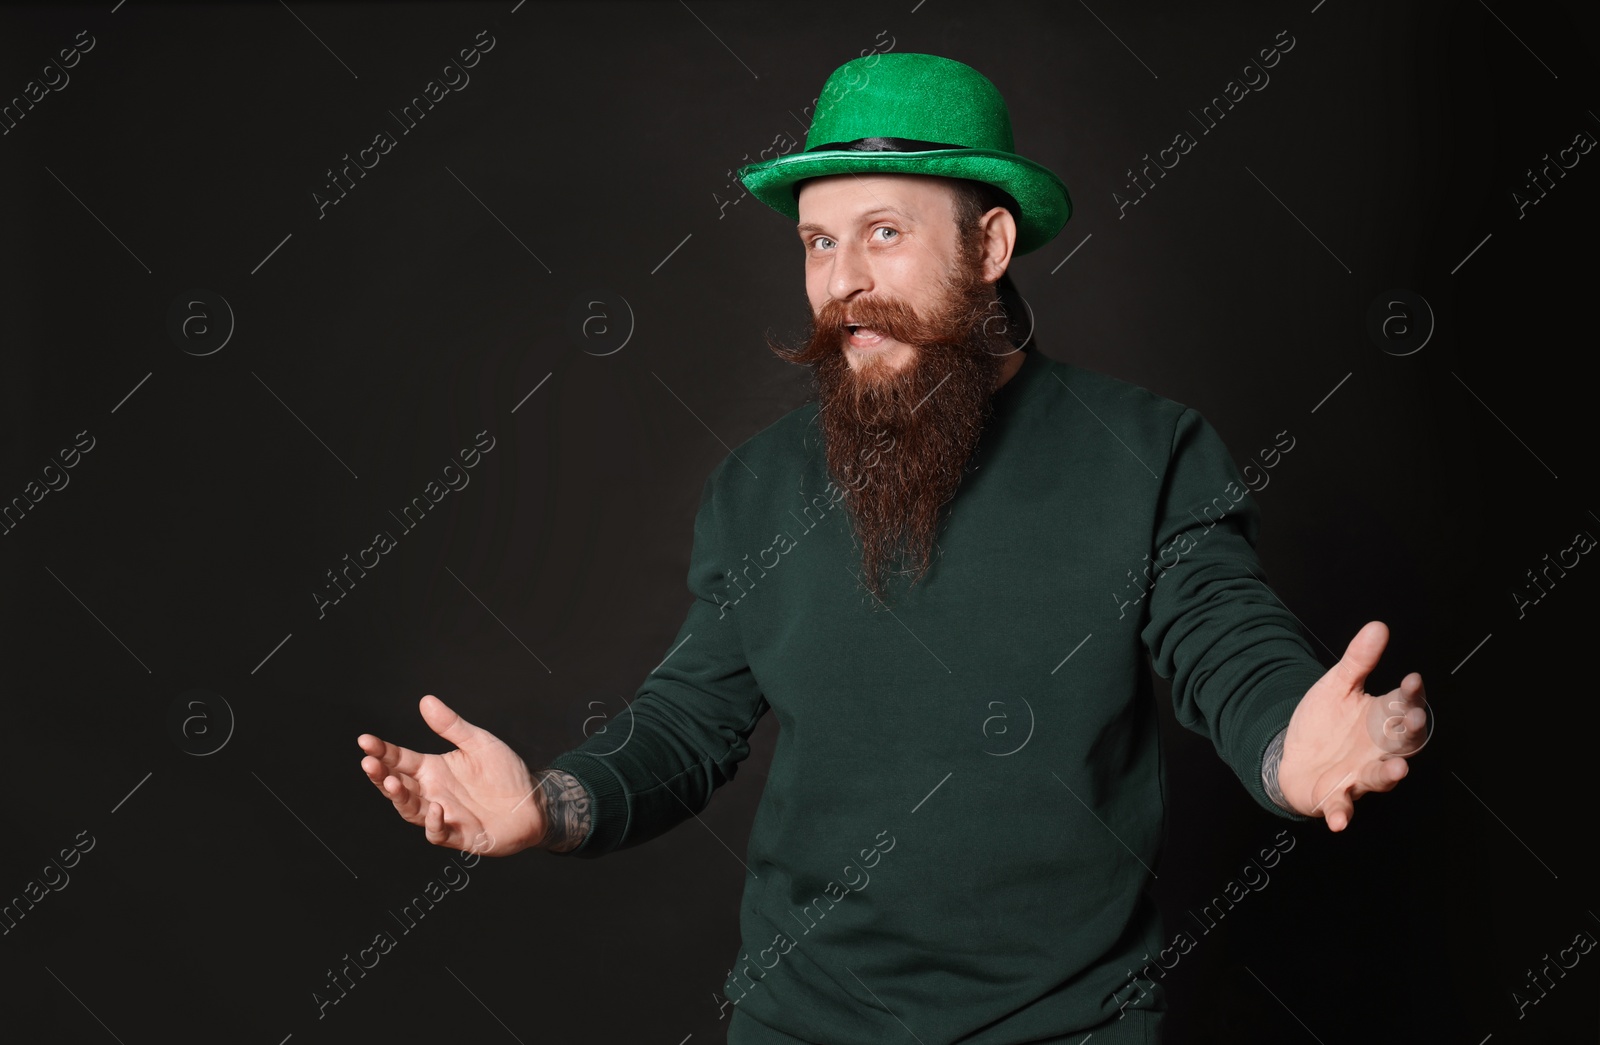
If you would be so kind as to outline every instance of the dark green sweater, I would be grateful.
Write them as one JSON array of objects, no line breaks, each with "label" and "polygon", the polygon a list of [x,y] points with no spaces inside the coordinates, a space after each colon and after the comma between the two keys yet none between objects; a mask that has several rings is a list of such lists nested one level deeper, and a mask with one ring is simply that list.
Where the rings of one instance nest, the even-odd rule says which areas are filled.
[{"label": "dark green sweater", "polygon": [[934,566],[914,588],[894,577],[885,609],[859,584],[860,553],[822,451],[811,401],[738,446],[708,477],[698,512],[687,586],[695,598],[669,654],[640,687],[628,714],[550,764],[575,775],[592,798],[593,828],[574,856],[595,856],[647,841],[703,809],[748,753],[747,737],[770,707],[780,727],[768,781],[751,829],[740,924],[743,946],[722,989],[734,1045],[911,1041],[981,1045],[1045,1041],[1144,1042],[1166,1002],[1158,985],[1129,979],[1169,942],[1147,889],[1164,830],[1163,770],[1148,655],[1171,687],[1178,721],[1209,738],[1263,810],[1297,821],[1266,798],[1259,775],[1264,748],[1324,669],[1288,611],[1266,585],[1254,550],[1259,512],[1218,434],[1197,412],[1128,383],[1028,352],[1020,370],[994,394],[994,412],[951,507]]}]

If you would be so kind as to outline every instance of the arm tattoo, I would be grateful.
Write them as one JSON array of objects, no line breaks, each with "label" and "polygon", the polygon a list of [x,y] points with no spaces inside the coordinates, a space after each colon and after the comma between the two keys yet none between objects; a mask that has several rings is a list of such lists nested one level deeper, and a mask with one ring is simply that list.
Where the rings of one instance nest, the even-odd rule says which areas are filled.
[{"label": "arm tattoo", "polygon": [[586,839],[591,827],[591,805],[590,798],[581,783],[570,773],[553,769],[544,769],[537,776],[536,799],[547,829],[538,847],[555,852],[567,852],[578,847]]},{"label": "arm tattoo", "polygon": [[1278,778],[1287,726],[1269,742],[1264,754],[1262,765],[1262,781],[1265,792],[1273,803],[1286,811],[1293,812],[1289,802],[1284,795],[1279,785]]}]

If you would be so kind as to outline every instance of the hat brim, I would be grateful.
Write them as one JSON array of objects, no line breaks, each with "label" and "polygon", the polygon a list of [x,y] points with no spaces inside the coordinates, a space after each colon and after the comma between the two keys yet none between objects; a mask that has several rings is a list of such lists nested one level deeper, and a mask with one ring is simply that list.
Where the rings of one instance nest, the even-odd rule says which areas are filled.
[{"label": "hat brim", "polygon": [[984,149],[965,148],[908,152],[836,150],[790,154],[740,168],[737,174],[749,192],[768,206],[789,217],[798,219],[798,204],[791,186],[803,179],[849,173],[890,173],[930,175],[970,179],[997,185],[1015,198],[1021,210],[1014,256],[1037,250],[1056,236],[1073,212],[1067,188],[1051,170],[1015,154]]}]

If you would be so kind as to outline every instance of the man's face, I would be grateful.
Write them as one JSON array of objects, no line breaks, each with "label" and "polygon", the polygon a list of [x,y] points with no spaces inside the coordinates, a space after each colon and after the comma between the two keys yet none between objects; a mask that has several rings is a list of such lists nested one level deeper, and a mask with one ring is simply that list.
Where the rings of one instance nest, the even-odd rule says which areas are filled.
[{"label": "man's face", "polygon": [[812,325],[803,345],[771,347],[784,359],[812,367],[818,390],[818,421],[832,478],[842,487],[861,550],[868,589],[882,597],[885,575],[902,558],[919,577],[930,565],[943,509],[954,496],[990,413],[990,400],[1002,374],[1009,374],[1020,361],[1004,332],[994,286],[1009,260],[1015,226],[1002,207],[990,212],[985,222],[964,232],[955,225],[955,189],[942,178],[901,175],[840,175],[809,180],[799,190],[799,216]]},{"label": "man's face", "polygon": [[[829,306],[849,322],[882,318],[874,310],[881,304],[898,301],[919,314],[926,314],[942,295],[945,283],[958,263],[960,240],[953,218],[953,194],[940,179],[906,175],[839,175],[807,181],[800,189],[798,230],[805,252],[806,291],[814,315],[822,320]],[[867,324],[844,339],[845,359],[862,377],[902,370],[911,362],[917,348]]]}]

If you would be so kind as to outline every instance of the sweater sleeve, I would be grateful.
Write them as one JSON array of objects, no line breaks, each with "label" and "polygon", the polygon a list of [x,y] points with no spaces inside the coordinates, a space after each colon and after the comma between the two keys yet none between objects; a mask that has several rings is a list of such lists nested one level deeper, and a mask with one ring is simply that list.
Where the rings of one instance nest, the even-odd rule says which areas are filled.
[{"label": "sweater sleeve", "polygon": [[1184,726],[1207,737],[1261,807],[1282,818],[1299,821],[1312,819],[1277,807],[1264,792],[1261,763],[1268,743],[1288,722],[1301,697],[1325,672],[1292,613],[1270,588],[1254,547],[1259,534],[1260,513],[1219,435],[1197,411],[1185,408],[1176,420],[1157,510],[1152,552],[1154,581],[1149,596],[1149,619],[1141,634],[1158,674],[1171,681],[1176,717]]},{"label": "sweater sleeve", "polygon": [[693,599],[684,622],[660,664],[650,672],[625,711],[577,747],[557,756],[548,765],[574,775],[590,797],[591,828],[584,841],[567,855],[595,857],[650,840],[705,808],[715,789],[733,778],[739,764],[749,753],[748,738],[768,706],[746,661],[735,617],[713,594],[727,588],[723,563],[730,561],[718,515],[717,478],[727,466],[727,460],[706,481],[697,513],[687,583]]}]

